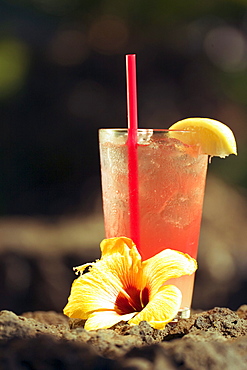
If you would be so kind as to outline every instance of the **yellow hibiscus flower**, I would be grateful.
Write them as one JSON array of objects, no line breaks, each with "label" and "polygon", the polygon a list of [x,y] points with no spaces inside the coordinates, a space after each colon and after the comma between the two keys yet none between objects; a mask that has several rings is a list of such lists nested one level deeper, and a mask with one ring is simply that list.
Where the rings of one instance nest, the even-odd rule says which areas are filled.
[{"label": "yellow hibiscus flower", "polygon": [[146,261],[142,261],[140,254],[131,239],[123,237],[102,240],[100,246],[102,255],[100,260],[74,268],[81,275],[73,282],[68,302],[64,309],[64,314],[72,318],[86,319],[85,330],[93,330],[109,328],[121,321],[126,321],[131,325],[135,325],[144,320],[156,329],[161,329],[176,316],[181,304],[182,293],[175,285],[163,285],[169,279],[192,274],[197,268],[197,262],[188,255],[169,249],[164,250]]}]

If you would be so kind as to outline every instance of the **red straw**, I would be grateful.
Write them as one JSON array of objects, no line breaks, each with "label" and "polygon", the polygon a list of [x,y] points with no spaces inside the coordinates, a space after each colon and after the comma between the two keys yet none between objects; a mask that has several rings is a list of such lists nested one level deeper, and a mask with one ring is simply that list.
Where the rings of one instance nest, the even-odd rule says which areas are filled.
[{"label": "red straw", "polygon": [[137,131],[138,127],[137,108],[137,99],[136,76],[136,57],[135,53],[130,55],[126,55],[126,66],[127,88],[127,100],[128,122],[128,160],[129,182],[129,197],[130,219],[130,236],[138,248],[140,239],[139,216],[138,181],[138,167],[137,144]]}]

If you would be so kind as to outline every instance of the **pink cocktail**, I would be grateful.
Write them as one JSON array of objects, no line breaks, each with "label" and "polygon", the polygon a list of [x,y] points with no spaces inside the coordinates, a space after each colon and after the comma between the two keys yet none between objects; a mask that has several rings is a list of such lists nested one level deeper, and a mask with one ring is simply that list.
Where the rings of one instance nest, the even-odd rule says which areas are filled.
[{"label": "pink cocktail", "polygon": [[[139,129],[137,137],[138,195],[138,240],[137,247],[144,260],[149,258],[167,248],[174,249],[186,253],[195,258],[197,257],[197,253],[202,211],[206,175],[208,159],[206,155],[200,154],[200,146],[188,146],[182,142],[183,135],[192,135],[187,132],[181,132],[181,141],[173,138],[167,130]],[[128,149],[128,129],[101,129],[99,133],[101,164],[104,217],[106,238],[121,236],[131,237],[130,217]],[[184,276],[172,282],[182,291],[183,299],[181,309],[183,317],[189,316],[193,290],[194,276]]]}]

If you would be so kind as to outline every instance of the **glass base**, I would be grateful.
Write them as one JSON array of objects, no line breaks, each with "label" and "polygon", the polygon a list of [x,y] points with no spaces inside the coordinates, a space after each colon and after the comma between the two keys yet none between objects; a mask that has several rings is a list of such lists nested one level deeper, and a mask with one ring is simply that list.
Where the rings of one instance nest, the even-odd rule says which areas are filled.
[{"label": "glass base", "polygon": [[184,308],[179,310],[176,316],[172,321],[173,322],[177,322],[179,318],[180,319],[185,319],[190,318],[191,311],[190,308],[186,307]]}]

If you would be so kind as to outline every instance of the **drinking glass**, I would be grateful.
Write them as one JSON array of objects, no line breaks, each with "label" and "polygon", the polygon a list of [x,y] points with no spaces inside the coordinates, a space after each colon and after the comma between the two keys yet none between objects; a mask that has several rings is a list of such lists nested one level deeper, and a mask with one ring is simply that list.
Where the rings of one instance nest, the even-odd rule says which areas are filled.
[{"label": "drinking glass", "polygon": [[[197,258],[198,245],[208,159],[207,155],[200,153],[200,145],[187,145],[186,136],[194,134],[186,131],[177,132],[175,136],[171,130],[139,129],[137,133],[137,142],[136,149],[137,153],[138,199],[138,220],[139,235],[137,247],[144,261],[163,250],[169,248],[189,254],[192,258]],[[128,140],[129,129],[99,129],[99,136],[101,167],[103,204],[105,231],[106,238],[125,236],[131,238],[130,195],[129,183]],[[189,317],[193,292],[194,274],[190,276],[184,276],[165,283],[176,285],[182,292],[182,301],[181,308],[178,314],[182,317]]]}]

